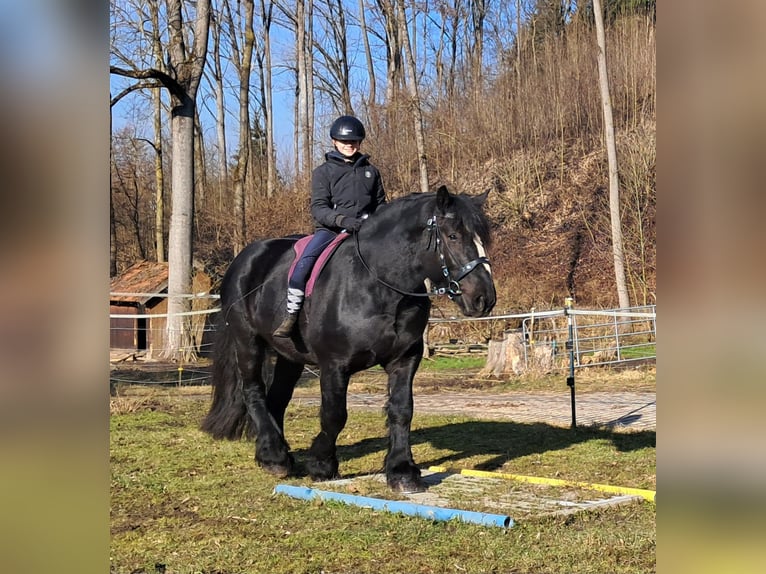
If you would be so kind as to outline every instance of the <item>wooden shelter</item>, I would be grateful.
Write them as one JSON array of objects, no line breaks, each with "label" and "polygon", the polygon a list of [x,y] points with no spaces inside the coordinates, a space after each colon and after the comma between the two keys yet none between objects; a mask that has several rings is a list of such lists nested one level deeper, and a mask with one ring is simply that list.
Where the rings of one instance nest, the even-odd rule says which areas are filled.
[{"label": "wooden shelter", "polygon": [[[168,264],[149,261],[138,261],[110,282],[110,351],[125,353],[140,353],[147,358],[157,358],[166,346],[166,334],[168,303],[167,297],[168,281]],[[207,315],[201,314],[191,317],[191,326],[194,349],[195,354],[200,351]],[[198,270],[193,275],[193,292],[208,294],[211,287],[211,279],[204,271]],[[192,300],[192,310],[205,310],[215,306],[209,298],[201,297]]]},{"label": "wooden shelter", "polygon": [[[149,261],[138,261],[110,282],[110,350],[115,354],[132,354],[135,359],[138,352],[142,358],[160,358],[166,346],[166,335],[168,304],[167,296],[168,284],[168,264]],[[210,276],[201,269],[196,269],[192,278],[192,292],[197,295],[192,299],[191,307],[194,312],[190,318],[191,347],[187,350],[193,357],[205,354],[205,345],[210,346],[203,339],[210,324],[210,317],[217,309],[217,296],[210,294],[212,283]]]},{"label": "wooden shelter", "polygon": [[[151,315],[163,315],[167,313],[167,297],[162,295],[167,293],[168,281],[168,264],[148,261],[139,261],[130,267],[122,274],[112,279],[110,286],[110,350],[119,351],[146,351],[150,356],[153,350],[162,348],[165,336],[166,317],[162,316],[151,317]],[[135,315],[135,317],[115,317],[111,315]]]}]

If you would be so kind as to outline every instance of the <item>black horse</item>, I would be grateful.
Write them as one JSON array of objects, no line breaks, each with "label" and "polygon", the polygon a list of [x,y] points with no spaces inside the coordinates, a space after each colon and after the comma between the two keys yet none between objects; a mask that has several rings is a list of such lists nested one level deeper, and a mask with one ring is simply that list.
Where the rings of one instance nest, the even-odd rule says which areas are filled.
[{"label": "black horse", "polygon": [[388,376],[388,451],[385,461],[386,480],[390,488],[403,491],[422,490],[423,484],[411,453],[410,428],[413,411],[412,383],[423,353],[423,333],[429,317],[431,295],[445,294],[455,301],[464,315],[473,317],[486,316],[496,303],[496,293],[484,247],[490,243],[490,227],[482,211],[487,193],[476,196],[449,193],[443,186],[436,193],[412,194],[381,206],[354,236],[343,241],[325,266],[303,308],[291,339],[274,338],[272,334],[286,313],[286,284],[297,236],[257,241],[246,247],[232,262],[222,282],[220,322],[213,366],[213,401],[201,428],[216,438],[237,439],[245,435],[256,438],[255,461],[277,477],[293,473],[294,461],[284,435],[284,414],[305,364],[320,366],[321,430],[310,447],[306,468],[313,480],[326,480],[339,476],[335,442],[347,420],[346,392],[351,374],[381,364]]}]

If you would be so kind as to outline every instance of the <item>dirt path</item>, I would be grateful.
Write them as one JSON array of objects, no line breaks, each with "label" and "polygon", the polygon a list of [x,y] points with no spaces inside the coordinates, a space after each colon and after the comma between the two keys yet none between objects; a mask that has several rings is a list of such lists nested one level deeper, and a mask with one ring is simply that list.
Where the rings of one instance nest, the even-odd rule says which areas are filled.
[{"label": "dirt path", "polygon": [[[418,372],[414,387],[415,412],[438,414],[463,415],[467,417],[533,423],[537,422],[569,427],[572,421],[570,390],[559,381],[555,391],[534,389],[501,392],[491,388],[493,383],[475,378],[475,372],[467,370],[463,372]],[[626,431],[656,430],[656,396],[654,379],[641,374],[640,369],[621,373],[612,371],[582,373],[576,398],[576,418],[578,426],[598,425]],[[352,409],[380,410],[385,407],[387,380],[383,372],[368,371],[354,376],[349,387],[348,406]],[[319,406],[318,373],[308,369],[294,393],[293,404]],[[118,380],[141,383],[161,381],[157,373],[164,373],[159,367],[152,369],[116,371],[111,374]],[[188,388],[189,392],[209,398],[209,387],[200,385]],[[203,384],[209,380],[209,369],[200,369],[193,373]],[[174,368],[170,375],[177,376]]]},{"label": "dirt path", "polygon": [[[478,418],[513,421],[527,423],[541,422],[558,426],[570,426],[572,419],[570,393],[535,393],[513,392],[499,393],[477,392],[442,392],[437,394],[414,394],[415,412],[438,414],[455,414]],[[576,395],[576,418],[578,426],[598,425],[611,427],[615,430],[656,430],[656,392],[589,392]],[[379,410],[385,407],[386,397],[383,393],[352,393],[347,396],[349,409]],[[319,397],[304,395],[293,398],[296,404],[311,406],[319,405]]]}]

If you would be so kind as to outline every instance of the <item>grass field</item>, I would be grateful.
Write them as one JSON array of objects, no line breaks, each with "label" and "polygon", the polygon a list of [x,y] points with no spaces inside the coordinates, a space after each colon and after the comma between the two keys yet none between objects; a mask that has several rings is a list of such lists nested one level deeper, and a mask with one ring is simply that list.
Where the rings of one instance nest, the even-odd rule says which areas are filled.
[{"label": "grass field", "polygon": [[[111,486],[111,574],[164,572],[168,574],[301,573],[503,572],[524,573],[643,573],[655,571],[655,504],[644,502],[562,517],[522,519],[508,530],[451,522],[436,522],[331,503],[310,503],[272,494],[278,482],[319,487],[306,478],[277,479],[261,471],[253,464],[253,445],[247,441],[215,442],[197,428],[209,404],[204,398],[184,396],[178,388],[113,398],[110,434]],[[614,433],[600,429],[566,429],[547,425],[416,415],[413,424],[413,453],[419,466],[446,465],[649,489],[655,489],[655,432]],[[383,413],[352,411],[339,441],[340,472],[345,476],[381,472],[386,445]],[[287,437],[300,464],[318,428],[317,408],[290,407],[286,423]]]}]

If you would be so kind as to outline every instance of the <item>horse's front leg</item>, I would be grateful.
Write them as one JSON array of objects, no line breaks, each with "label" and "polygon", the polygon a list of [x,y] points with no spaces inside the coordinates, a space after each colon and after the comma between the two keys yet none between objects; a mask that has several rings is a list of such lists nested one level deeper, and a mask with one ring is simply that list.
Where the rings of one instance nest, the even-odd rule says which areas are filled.
[{"label": "horse's front leg", "polygon": [[320,418],[321,431],[314,439],[309,451],[309,459],[307,463],[307,469],[312,480],[329,480],[339,476],[338,471],[339,466],[336,451],[336,441],[339,434],[347,423],[347,410],[346,397],[349,379],[349,374],[344,370],[336,367],[322,366],[320,380],[321,397]]},{"label": "horse's front leg", "polygon": [[385,469],[388,486],[394,490],[404,492],[419,492],[425,490],[419,468],[415,465],[412,454],[410,440],[410,433],[413,410],[412,382],[422,356],[422,338],[406,356],[384,365],[388,376],[388,387],[389,397],[387,407],[387,414],[389,443],[385,463]]}]

